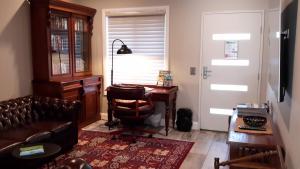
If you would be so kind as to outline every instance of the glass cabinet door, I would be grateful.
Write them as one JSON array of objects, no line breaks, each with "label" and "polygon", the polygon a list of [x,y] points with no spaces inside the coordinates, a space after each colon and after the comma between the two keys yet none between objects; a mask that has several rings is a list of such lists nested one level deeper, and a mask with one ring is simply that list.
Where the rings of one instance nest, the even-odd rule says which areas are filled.
[{"label": "glass cabinet door", "polygon": [[52,14],[51,17],[51,31],[50,29],[51,35],[51,57],[52,71],[52,75],[59,75],[70,74],[70,62],[69,41],[70,43],[69,36],[69,19],[68,17]]},{"label": "glass cabinet door", "polygon": [[75,72],[77,73],[81,72],[85,72],[89,71],[89,49],[88,44],[89,46],[88,35],[88,25],[84,19],[78,17],[74,18],[74,36],[75,45],[74,49],[75,61]]}]

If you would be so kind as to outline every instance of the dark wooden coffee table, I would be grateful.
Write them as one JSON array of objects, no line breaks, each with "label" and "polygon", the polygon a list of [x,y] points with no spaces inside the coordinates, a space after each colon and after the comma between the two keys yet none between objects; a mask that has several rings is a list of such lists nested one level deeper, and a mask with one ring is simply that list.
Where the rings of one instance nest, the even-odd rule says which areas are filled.
[{"label": "dark wooden coffee table", "polygon": [[[59,145],[51,143],[37,143],[35,144],[29,144],[18,146],[17,147],[13,149],[12,153],[11,153],[13,157],[14,157],[20,161],[23,168],[36,168],[46,163],[49,169],[49,164],[52,160],[56,159],[55,158],[61,150],[61,148]],[[20,148],[24,147],[35,146],[37,145],[43,145],[44,151],[44,153],[31,155],[24,156],[20,156]]]}]

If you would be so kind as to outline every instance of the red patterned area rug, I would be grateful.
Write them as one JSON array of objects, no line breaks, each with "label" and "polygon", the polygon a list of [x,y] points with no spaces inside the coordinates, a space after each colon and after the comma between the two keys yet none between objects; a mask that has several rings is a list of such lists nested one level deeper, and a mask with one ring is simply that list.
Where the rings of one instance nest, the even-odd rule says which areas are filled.
[{"label": "red patterned area rug", "polygon": [[116,140],[112,140],[112,134],[95,131],[80,131],[78,143],[71,152],[68,153],[57,158],[58,164],[63,164],[64,161],[71,158],[82,158],[88,162],[94,169],[178,169],[192,147],[194,143],[190,142],[156,138],[136,137],[136,143],[133,142],[133,136],[122,136]]}]

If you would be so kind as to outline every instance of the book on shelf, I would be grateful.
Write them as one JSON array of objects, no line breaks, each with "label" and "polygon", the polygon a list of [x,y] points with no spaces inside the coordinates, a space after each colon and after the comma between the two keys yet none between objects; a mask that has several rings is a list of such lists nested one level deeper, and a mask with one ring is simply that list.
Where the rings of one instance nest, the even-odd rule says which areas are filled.
[{"label": "book on shelf", "polygon": [[44,153],[44,149],[43,145],[34,145],[36,146],[32,146],[24,147],[20,148],[20,156],[24,156],[33,155],[40,154]]}]

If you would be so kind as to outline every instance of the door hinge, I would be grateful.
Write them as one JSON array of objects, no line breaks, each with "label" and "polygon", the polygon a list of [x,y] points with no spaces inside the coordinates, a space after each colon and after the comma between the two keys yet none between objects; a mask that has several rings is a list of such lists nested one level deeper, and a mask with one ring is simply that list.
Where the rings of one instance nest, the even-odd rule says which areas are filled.
[{"label": "door hinge", "polygon": [[262,34],[263,33],[262,26],[260,28],[260,33]]},{"label": "door hinge", "polygon": [[258,72],[258,80],[260,80],[260,74]]}]

